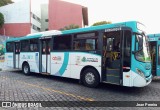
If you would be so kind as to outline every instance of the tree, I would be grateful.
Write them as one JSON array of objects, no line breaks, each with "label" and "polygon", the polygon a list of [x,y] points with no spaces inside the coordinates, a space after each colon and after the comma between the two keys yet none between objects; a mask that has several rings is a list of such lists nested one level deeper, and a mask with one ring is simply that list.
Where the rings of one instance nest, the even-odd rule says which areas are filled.
[{"label": "tree", "polygon": [[0,13],[0,28],[3,26],[4,22],[4,17],[2,13]]},{"label": "tree", "polygon": [[[0,7],[6,5],[13,3],[13,1],[11,0],[0,0]],[[2,13],[0,13],[0,28],[3,26],[4,22],[4,17]]]},{"label": "tree", "polygon": [[61,31],[65,30],[69,30],[79,28],[79,26],[74,24],[72,24],[68,26],[63,27],[65,28],[60,29]]},{"label": "tree", "polygon": [[11,0],[0,0],[0,7],[6,5],[13,3],[13,1]]},{"label": "tree", "polygon": [[111,24],[113,22],[107,21],[99,21],[101,22],[97,22],[92,25],[93,26],[101,25],[106,24]]}]

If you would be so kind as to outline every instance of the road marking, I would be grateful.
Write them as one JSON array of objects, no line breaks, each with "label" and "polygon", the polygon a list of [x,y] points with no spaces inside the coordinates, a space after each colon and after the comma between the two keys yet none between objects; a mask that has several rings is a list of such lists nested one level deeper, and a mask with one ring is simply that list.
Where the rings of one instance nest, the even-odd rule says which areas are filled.
[{"label": "road marking", "polygon": [[48,91],[52,91],[56,93],[57,93],[68,96],[75,97],[73,98],[80,99],[86,101],[94,101],[94,99],[90,98],[86,98],[81,96],[77,96],[77,95],[65,92],[57,90],[51,89],[52,88],[41,87],[37,85],[31,84],[21,81],[17,80],[17,82],[23,83],[29,86],[30,86],[42,89]]}]

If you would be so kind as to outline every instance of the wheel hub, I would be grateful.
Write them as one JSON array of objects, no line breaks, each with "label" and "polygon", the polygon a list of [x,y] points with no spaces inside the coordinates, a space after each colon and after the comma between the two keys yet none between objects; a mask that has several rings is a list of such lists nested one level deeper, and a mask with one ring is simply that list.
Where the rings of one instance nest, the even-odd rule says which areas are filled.
[{"label": "wheel hub", "polygon": [[28,67],[26,66],[24,66],[24,73],[28,73]]},{"label": "wheel hub", "polygon": [[95,77],[93,73],[87,73],[85,77],[86,82],[89,84],[93,84],[95,80]]}]

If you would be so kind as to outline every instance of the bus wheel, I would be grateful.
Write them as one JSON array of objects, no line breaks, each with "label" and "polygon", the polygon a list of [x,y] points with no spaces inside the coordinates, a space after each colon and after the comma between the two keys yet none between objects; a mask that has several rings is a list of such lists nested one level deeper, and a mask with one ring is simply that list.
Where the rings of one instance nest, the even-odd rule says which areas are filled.
[{"label": "bus wheel", "polygon": [[93,70],[95,69],[89,68],[83,71],[82,80],[83,84],[88,87],[94,87],[98,86],[98,85],[100,82],[100,78],[97,72],[98,71]]},{"label": "bus wheel", "polygon": [[26,75],[30,75],[30,68],[28,63],[24,63],[26,64],[23,64],[23,73]]}]

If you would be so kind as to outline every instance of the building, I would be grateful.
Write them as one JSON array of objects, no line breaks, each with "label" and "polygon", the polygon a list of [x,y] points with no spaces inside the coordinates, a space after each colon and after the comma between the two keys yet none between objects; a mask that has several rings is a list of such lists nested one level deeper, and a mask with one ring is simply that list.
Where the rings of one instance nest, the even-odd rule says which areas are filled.
[{"label": "building", "polygon": [[41,31],[48,31],[49,30],[48,27],[49,20],[48,15],[48,4],[41,4]]},{"label": "building", "polygon": [[63,28],[65,26],[67,26],[71,24],[75,24],[80,26],[81,27],[85,27],[83,26],[88,25],[88,12],[87,8],[80,5],[67,2],[58,0],[49,0],[49,30],[57,29],[56,30]]},{"label": "building", "polygon": [[80,5],[66,2],[65,1],[57,0],[49,0],[47,4],[42,4],[41,2],[37,2],[37,0],[22,0],[23,1],[19,2],[0,7],[0,12],[3,13],[5,19],[5,23],[3,27],[0,30],[0,35],[11,36],[15,37],[19,37],[24,36],[31,33],[34,33],[42,31],[53,30],[57,30],[62,28],[68,25],[73,24],[79,25],[81,27],[85,27],[83,26],[88,25],[88,13],[87,8],[84,7]]}]

